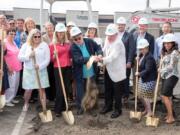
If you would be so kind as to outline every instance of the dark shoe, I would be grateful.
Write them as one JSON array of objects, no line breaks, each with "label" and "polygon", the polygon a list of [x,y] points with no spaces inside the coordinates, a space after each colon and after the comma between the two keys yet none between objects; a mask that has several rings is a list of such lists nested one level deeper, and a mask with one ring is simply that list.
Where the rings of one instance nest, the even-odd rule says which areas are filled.
[{"label": "dark shoe", "polygon": [[89,113],[92,117],[97,117],[97,114],[95,110],[90,110]]},{"label": "dark shoe", "polygon": [[78,115],[82,115],[84,113],[83,109],[78,109],[77,114]]},{"label": "dark shoe", "polygon": [[61,115],[61,113],[56,113],[55,115],[56,117],[60,117]]},{"label": "dark shoe", "polygon": [[100,112],[100,114],[105,114],[113,110],[111,109],[113,108],[104,107]]},{"label": "dark shoe", "polygon": [[112,119],[119,117],[122,113],[121,111],[114,111],[111,116]]},{"label": "dark shoe", "polygon": [[35,104],[34,103],[38,100],[34,99],[30,99],[29,103]]},{"label": "dark shoe", "polygon": [[123,103],[126,104],[128,103],[128,97],[124,97],[123,99]]}]

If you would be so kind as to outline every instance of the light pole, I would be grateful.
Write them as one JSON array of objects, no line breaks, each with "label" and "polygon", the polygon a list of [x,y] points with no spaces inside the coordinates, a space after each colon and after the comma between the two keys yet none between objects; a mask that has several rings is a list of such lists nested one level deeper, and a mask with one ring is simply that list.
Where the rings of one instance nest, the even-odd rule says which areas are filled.
[{"label": "light pole", "polygon": [[167,6],[171,7],[171,4],[172,0],[169,0],[169,5]]},{"label": "light pole", "polygon": [[41,0],[40,7],[40,31],[41,29],[41,32],[43,27],[41,26],[43,26],[42,21],[43,8],[43,0]]}]

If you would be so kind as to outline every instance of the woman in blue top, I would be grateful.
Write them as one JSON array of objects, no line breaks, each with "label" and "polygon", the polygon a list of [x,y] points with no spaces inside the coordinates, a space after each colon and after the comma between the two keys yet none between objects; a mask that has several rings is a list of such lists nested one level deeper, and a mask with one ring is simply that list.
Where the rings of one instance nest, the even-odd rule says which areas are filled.
[{"label": "woman in blue top", "polygon": [[85,89],[85,82],[87,78],[94,78],[96,74],[97,67],[95,63],[90,69],[87,69],[86,64],[91,56],[96,54],[97,55],[102,55],[102,51],[100,47],[92,40],[87,38],[83,38],[83,35],[81,31],[78,27],[73,27],[70,32],[71,36],[73,40],[72,48],[71,48],[73,63],[73,69],[74,77],[76,81],[76,91],[77,89],[76,96],[77,103],[78,109],[77,115],[78,113],[78,115],[83,113],[83,110],[81,106],[81,102],[84,95]]}]

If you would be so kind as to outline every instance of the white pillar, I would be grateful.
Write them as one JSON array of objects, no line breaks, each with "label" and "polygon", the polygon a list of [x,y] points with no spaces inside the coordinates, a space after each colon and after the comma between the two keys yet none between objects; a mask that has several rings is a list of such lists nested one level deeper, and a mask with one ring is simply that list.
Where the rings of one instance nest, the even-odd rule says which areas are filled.
[{"label": "white pillar", "polygon": [[88,9],[89,17],[89,23],[93,21],[92,14],[92,9],[91,5],[90,0],[86,0],[87,5]]},{"label": "white pillar", "polygon": [[40,28],[42,32],[43,24],[42,25],[43,22],[42,21],[43,17],[42,19],[43,9],[43,0],[41,0],[40,7]]},{"label": "white pillar", "polygon": [[171,0],[169,0],[169,4],[168,7],[171,7]]}]

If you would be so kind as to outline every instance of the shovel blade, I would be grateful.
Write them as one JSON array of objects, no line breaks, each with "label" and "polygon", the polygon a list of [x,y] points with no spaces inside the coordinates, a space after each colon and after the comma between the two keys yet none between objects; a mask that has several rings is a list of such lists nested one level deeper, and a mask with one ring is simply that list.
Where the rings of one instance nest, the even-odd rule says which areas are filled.
[{"label": "shovel blade", "polygon": [[146,122],[146,126],[148,126],[157,127],[159,124],[159,118],[151,117],[147,117]]},{"label": "shovel blade", "polygon": [[73,115],[72,111],[65,111],[63,112],[62,113],[62,114],[65,120],[69,125],[73,125],[75,121],[74,119],[74,115]]},{"label": "shovel blade", "polygon": [[51,111],[49,110],[47,110],[45,114],[44,112],[39,113],[39,116],[42,122],[44,123],[51,122],[53,120]]},{"label": "shovel blade", "polygon": [[0,95],[0,109],[4,108],[6,102],[5,95]]},{"label": "shovel blade", "polygon": [[130,111],[130,119],[134,121],[138,121],[137,122],[141,120],[142,114],[143,113],[139,112]]}]

